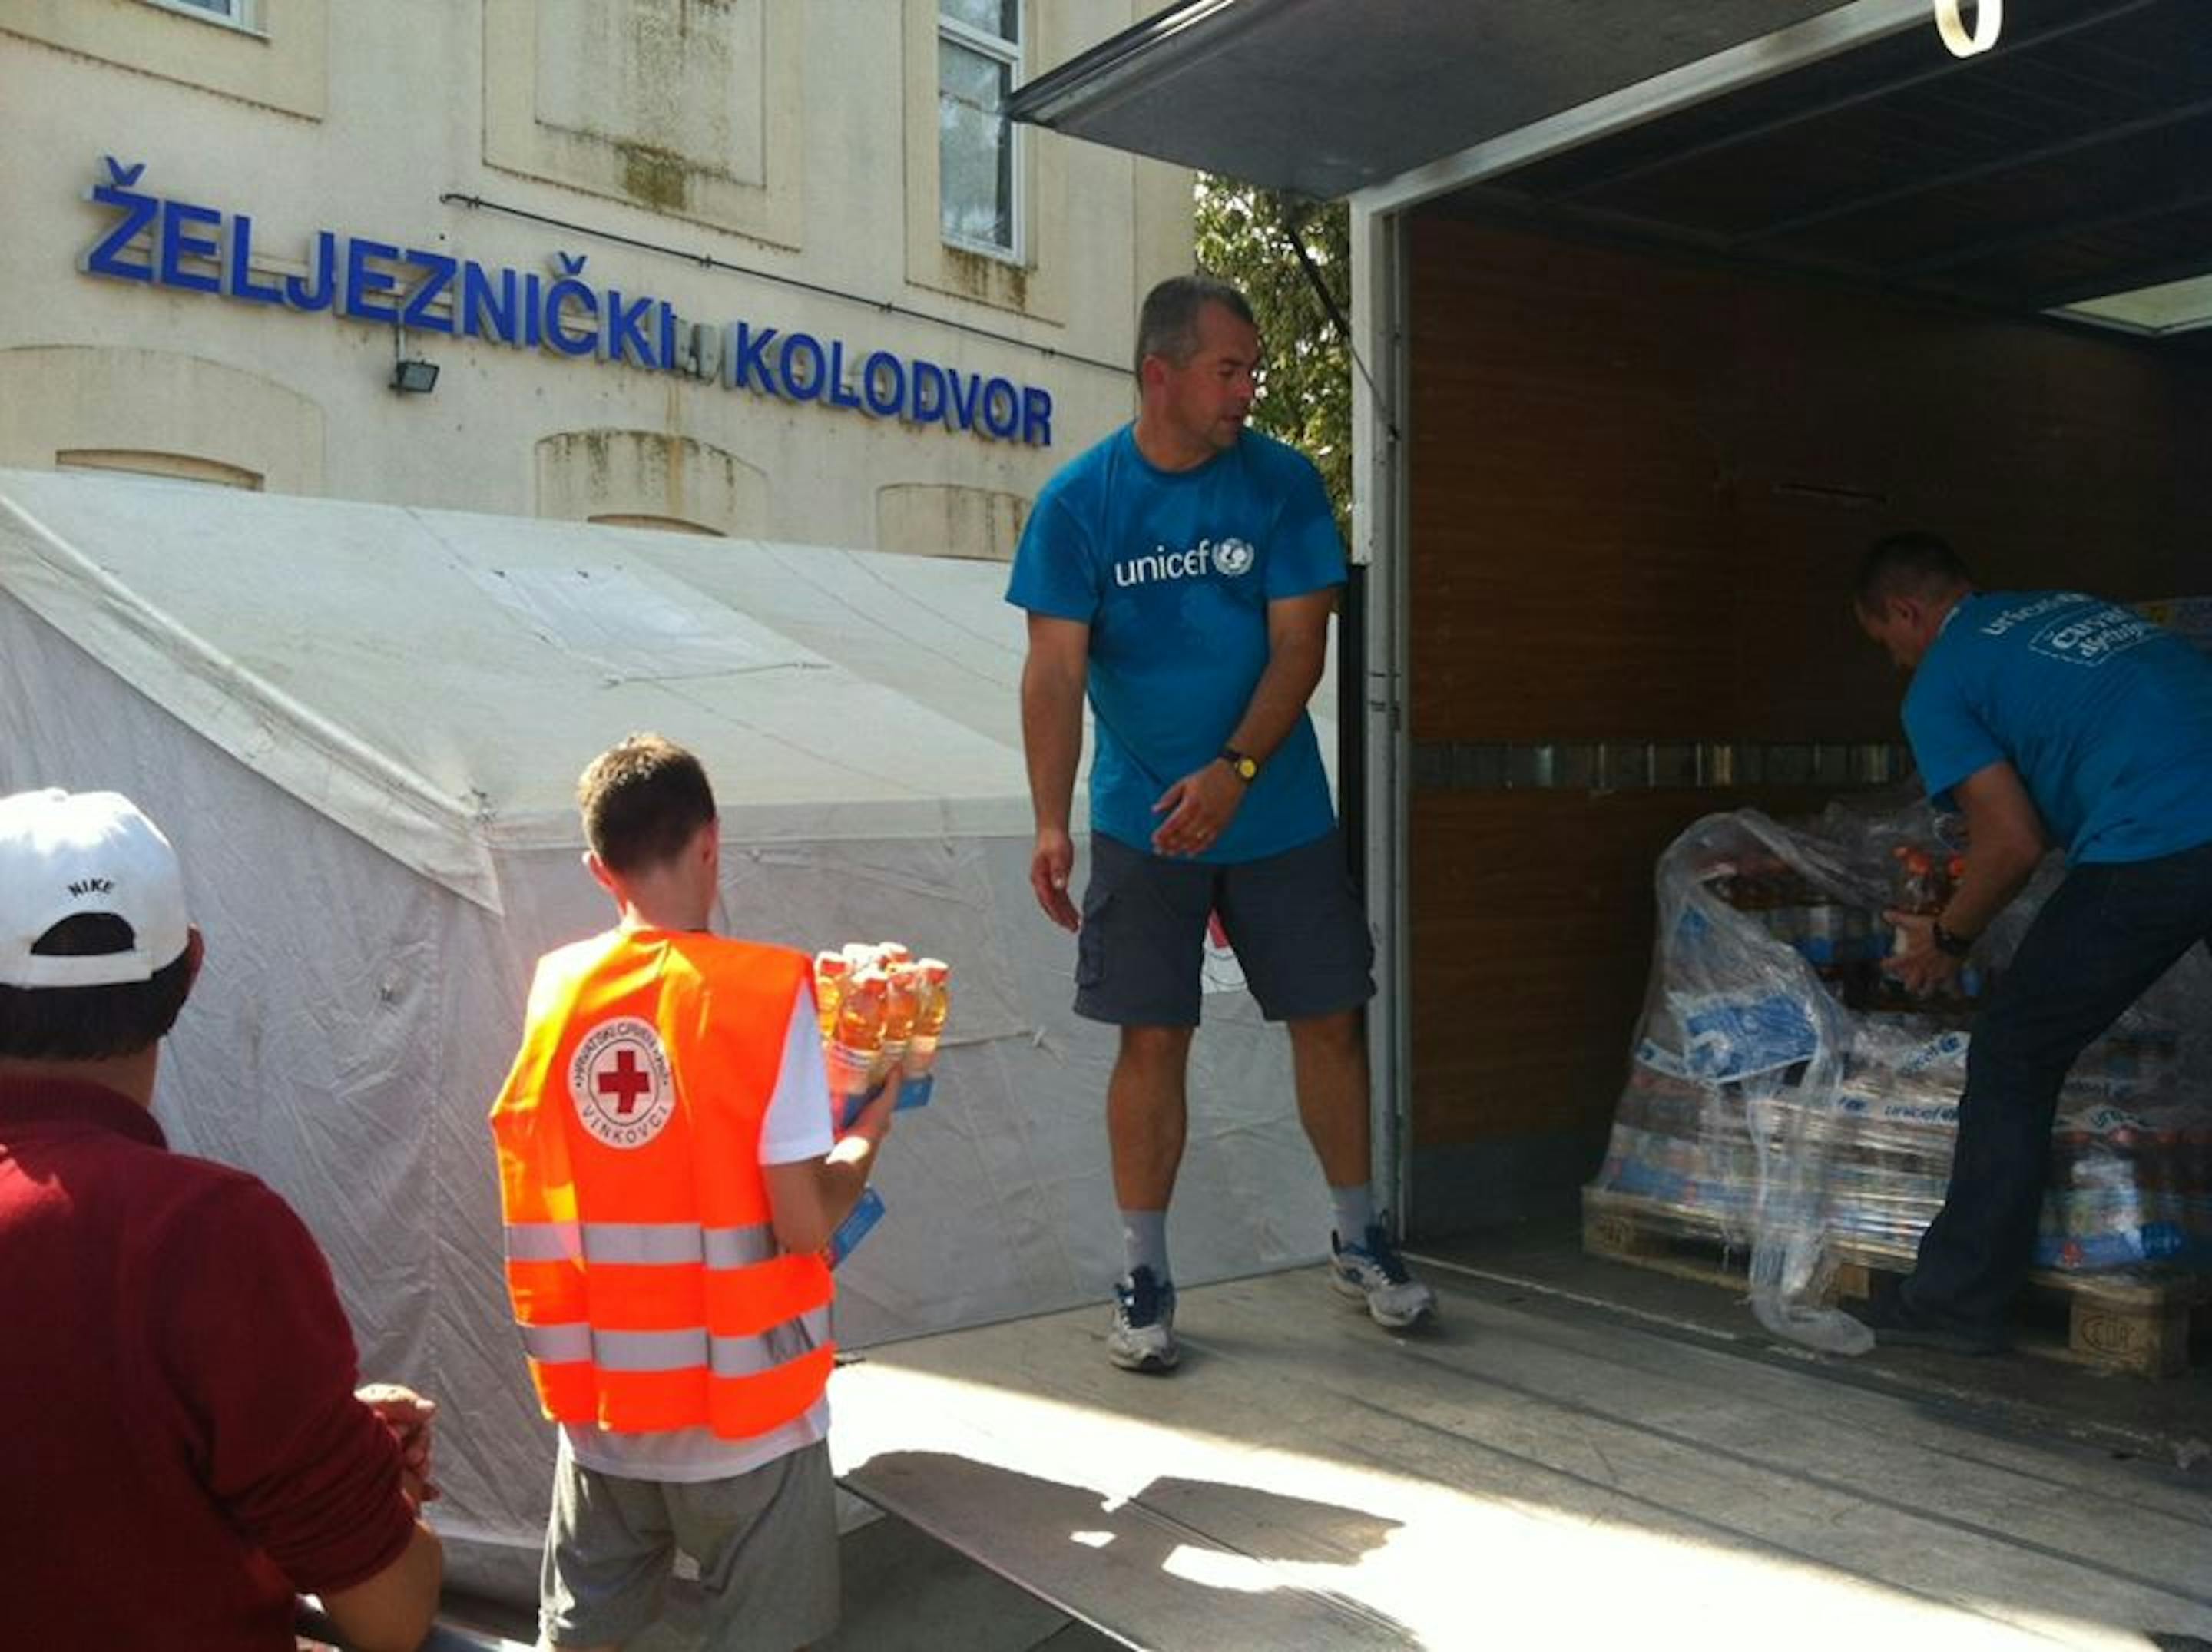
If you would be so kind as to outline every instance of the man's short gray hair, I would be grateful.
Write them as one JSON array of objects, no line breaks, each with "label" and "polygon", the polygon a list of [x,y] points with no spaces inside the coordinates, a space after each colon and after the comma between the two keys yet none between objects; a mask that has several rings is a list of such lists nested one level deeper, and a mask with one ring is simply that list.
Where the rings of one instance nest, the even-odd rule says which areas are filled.
[{"label": "man's short gray hair", "polygon": [[1218,305],[1248,325],[1258,326],[1244,294],[1231,282],[1201,273],[1171,277],[1156,285],[1144,301],[1139,314],[1134,366],[1140,382],[1145,359],[1156,355],[1179,367],[1188,362],[1196,349],[1198,318],[1207,304]]},{"label": "man's short gray hair", "polygon": [[1917,530],[1892,533],[1876,541],[1866,554],[1854,583],[1854,598],[1860,612],[1879,617],[1888,600],[1906,596],[1932,601],[1972,585],[1972,574],[1965,563],[1946,540],[1933,533]]}]

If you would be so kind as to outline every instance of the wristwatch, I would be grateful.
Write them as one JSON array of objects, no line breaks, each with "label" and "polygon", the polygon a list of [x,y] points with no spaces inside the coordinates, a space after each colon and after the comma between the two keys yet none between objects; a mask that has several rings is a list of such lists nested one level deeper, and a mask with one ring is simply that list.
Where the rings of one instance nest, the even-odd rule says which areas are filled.
[{"label": "wristwatch", "polygon": [[1938,918],[1931,924],[1931,938],[1934,944],[1940,952],[1950,957],[1962,959],[1968,956],[1974,944],[1974,938],[1960,936],[1948,929]]},{"label": "wristwatch", "polygon": [[1260,770],[1260,764],[1257,760],[1232,746],[1224,746],[1218,754],[1220,760],[1227,762],[1240,779],[1248,784],[1255,780]]}]

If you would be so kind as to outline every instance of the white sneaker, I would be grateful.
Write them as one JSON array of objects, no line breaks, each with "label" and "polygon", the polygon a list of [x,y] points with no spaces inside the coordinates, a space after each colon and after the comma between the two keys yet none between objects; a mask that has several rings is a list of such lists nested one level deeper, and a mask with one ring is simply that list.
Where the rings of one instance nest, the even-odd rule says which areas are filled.
[{"label": "white sneaker", "polygon": [[1176,1297],[1173,1285],[1158,1282],[1149,1267],[1139,1266],[1116,1282],[1107,1348],[1110,1360],[1123,1370],[1161,1374],[1174,1370],[1181,1357],[1172,1329]]},{"label": "white sneaker", "polygon": [[1361,1242],[1347,1244],[1339,1236],[1332,1235],[1331,1285],[1341,1297],[1363,1303],[1370,1316],[1380,1325],[1395,1329],[1409,1327],[1432,1316],[1436,1307],[1434,1293],[1428,1285],[1413,1277],[1383,1224],[1370,1224]]}]

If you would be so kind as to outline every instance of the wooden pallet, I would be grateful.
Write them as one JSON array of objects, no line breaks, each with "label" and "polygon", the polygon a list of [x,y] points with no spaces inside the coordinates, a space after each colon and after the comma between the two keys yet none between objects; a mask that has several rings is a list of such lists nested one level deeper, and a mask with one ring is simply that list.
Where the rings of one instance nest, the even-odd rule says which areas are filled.
[{"label": "wooden pallet", "polygon": [[[2064,1337],[2020,1337],[2020,1351],[2146,1377],[2176,1376],[2190,1368],[2191,1319],[2212,1308],[2212,1280],[2200,1275],[2130,1277],[2039,1270],[2029,1276],[2030,1295],[2065,1312]],[[1746,1287],[1748,1253],[1741,1244],[1730,1245],[1719,1220],[1632,1196],[1585,1187],[1583,1197],[1584,1252],[1678,1277],[1740,1289]],[[1863,1301],[1871,1296],[1880,1275],[1900,1276],[1911,1269],[1913,1255],[1900,1248],[1839,1240],[1833,1249],[1838,1264],[1828,1284],[1827,1298]]]}]

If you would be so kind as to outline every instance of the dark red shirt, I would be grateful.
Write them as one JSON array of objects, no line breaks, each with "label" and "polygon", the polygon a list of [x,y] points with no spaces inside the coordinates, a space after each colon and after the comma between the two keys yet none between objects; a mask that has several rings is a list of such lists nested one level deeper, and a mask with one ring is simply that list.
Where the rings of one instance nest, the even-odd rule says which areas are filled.
[{"label": "dark red shirt", "polygon": [[0,1647],[167,1646],[206,1652],[291,1652],[294,1594],[338,1590],[367,1580],[401,1555],[413,1531],[397,1446],[381,1421],[356,1400],[356,1352],[324,1257],[297,1216],[262,1182],[240,1171],[169,1151],[157,1122],[129,1099],[95,1085],[0,1080]]}]

